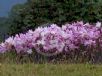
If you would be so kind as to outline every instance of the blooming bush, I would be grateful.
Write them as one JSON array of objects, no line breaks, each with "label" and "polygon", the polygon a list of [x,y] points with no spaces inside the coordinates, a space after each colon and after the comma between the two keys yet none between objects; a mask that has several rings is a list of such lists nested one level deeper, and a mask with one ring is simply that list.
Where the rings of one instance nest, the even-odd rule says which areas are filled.
[{"label": "blooming bush", "polygon": [[61,27],[59,27],[55,24],[50,25],[52,26],[46,27],[39,27],[33,31],[34,30],[30,30],[26,33],[24,34],[20,33],[22,34],[16,34],[15,36],[9,37],[9,38],[4,41],[6,42],[1,43],[0,46],[0,53],[4,53],[6,52],[15,50],[17,54],[27,53],[30,54],[34,51],[32,50],[35,49],[38,53],[42,53],[41,54],[50,56],[52,55],[56,55],[60,53],[68,53],[69,55],[73,52],[74,52],[79,55],[79,53],[88,55],[92,55],[95,52],[101,52],[102,50],[101,51],[102,45],[102,37],[101,35],[102,31],[101,24],[102,23],[98,22],[94,25],[92,25],[88,23],[84,24],[83,22],[77,22],[70,24],[66,24]]}]

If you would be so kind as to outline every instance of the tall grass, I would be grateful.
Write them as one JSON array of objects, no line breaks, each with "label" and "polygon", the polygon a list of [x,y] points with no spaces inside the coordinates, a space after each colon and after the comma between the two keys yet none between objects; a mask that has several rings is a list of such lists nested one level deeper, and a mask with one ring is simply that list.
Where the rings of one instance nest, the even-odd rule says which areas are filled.
[{"label": "tall grass", "polygon": [[98,65],[86,64],[33,64],[29,63],[27,64],[17,64],[19,65],[15,64],[1,64],[0,67],[0,76],[101,76],[102,74],[102,65]]}]

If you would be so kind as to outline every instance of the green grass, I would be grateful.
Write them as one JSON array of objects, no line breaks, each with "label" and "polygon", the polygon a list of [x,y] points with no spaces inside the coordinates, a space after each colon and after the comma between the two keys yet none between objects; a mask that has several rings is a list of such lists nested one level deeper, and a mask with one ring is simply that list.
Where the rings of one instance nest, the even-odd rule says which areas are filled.
[{"label": "green grass", "polygon": [[102,65],[98,65],[86,64],[1,64],[0,67],[0,76],[102,76]]}]

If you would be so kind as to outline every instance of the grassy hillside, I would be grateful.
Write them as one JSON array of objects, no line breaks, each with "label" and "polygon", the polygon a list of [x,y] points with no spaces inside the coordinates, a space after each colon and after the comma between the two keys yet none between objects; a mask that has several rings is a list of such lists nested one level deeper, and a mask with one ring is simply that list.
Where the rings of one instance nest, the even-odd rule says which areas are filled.
[{"label": "grassy hillside", "polygon": [[102,65],[98,65],[86,64],[1,64],[0,67],[0,76],[102,76]]}]

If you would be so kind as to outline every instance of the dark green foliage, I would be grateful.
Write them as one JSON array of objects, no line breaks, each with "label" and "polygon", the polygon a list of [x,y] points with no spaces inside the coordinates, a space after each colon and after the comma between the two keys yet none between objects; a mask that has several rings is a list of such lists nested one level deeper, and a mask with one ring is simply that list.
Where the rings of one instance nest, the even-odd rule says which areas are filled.
[{"label": "dark green foliage", "polygon": [[20,5],[22,4],[17,5],[12,8],[10,17],[11,23],[10,33],[11,35],[14,34],[27,31],[29,29],[33,29],[37,27],[42,24],[49,23],[56,23],[60,26],[66,22],[78,21],[82,20],[86,22],[91,22],[102,21],[102,7],[101,9],[102,5],[101,0],[28,0],[28,2],[25,2],[27,3]]},{"label": "dark green foliage", "polygon": [[8,35],[7,36],[9,29],[10,22],[9,24],[9,19],[4,17],[0,17],[0,43],[3,39],[4,41],[6,37],[7,39]]}]

